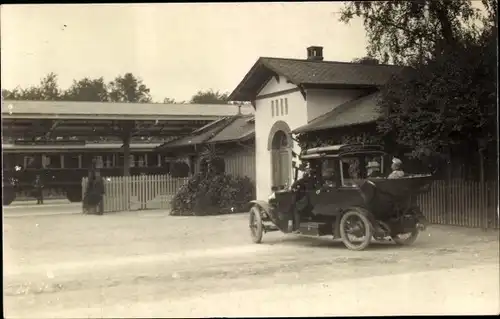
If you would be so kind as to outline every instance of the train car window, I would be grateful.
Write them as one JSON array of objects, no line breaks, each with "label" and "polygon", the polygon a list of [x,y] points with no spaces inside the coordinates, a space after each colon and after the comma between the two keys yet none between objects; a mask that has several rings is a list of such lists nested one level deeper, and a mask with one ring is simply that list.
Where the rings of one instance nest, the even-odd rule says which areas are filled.
[{"label": "train car window", "polygon": [[45,156],[45,167],[50,168],[61,168],[61,159],[60,155],[47,155],[49,156]]},{"label": "train car window", "polygon": [[106,158],[105,161],[105,167],[110,168],[112,167],[112,156],[108,155],[104,158]]},{"label": "train car window", "polygon": [[79,156],[76,154],[67,154],[69,155],[65,155],[64,161],[66,162],[64,164],[65,168],[79,168]]},{"label": "train car window", "polygon": [[[161,161],[158,160],[159,158],[159,156],[155,154],[150,154],[152,155],[148,156],[148,166],[155,167],[159,166],[160,163],[161,165]],[[160,159],[161,160],[161,156]]]},{"label": "train car window", "polygon": [[143,167],[145,166],[145,162],[143,156],[138,156],[137,165],[139,167]]},{"label": "train car window", "polygon": [[103,166],[103,157],[101,156],[95,156],[95,160],[96,168],[102,168]]}]

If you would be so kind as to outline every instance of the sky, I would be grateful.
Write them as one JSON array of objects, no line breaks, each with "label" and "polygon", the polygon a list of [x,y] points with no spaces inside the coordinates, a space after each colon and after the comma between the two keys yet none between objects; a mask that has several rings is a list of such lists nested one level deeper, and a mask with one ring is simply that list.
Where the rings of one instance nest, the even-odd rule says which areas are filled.
[{"label": "sky", "polygon": [[277,57],[306,58],[306,47],[313,45],[323,46],[325,60],[348,61],[365,55],[367,43],[362,20],[354,20],[348,25],[338,21],[339,12],[343,5],[339,2],[326,3],[303,2],[299,3],[203,3],[133,4],[111,5],[83,4],[1,5],[1,72],[2,88],[10,89],[38,84],[41,78],[52,71],[57,74],[61,88],[67,89],[74,79],[103,77],[107,82],[129,71],[139,77],[150,89],[154,101],[158,102],[167,97],[180,101],[189,99],[199,90],[212,89],[230,93],[238,84],[260,56]]}]

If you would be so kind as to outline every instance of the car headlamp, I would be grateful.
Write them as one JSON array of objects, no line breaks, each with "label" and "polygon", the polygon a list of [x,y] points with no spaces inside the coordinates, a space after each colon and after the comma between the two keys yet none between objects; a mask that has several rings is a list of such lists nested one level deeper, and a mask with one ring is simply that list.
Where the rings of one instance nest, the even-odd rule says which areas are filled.
[{"label": "car headlamp", "polygon": [[275,192],[271,192],[273,193],[270,195],[269,194],[268,201],[272,200],[276,198]]}]

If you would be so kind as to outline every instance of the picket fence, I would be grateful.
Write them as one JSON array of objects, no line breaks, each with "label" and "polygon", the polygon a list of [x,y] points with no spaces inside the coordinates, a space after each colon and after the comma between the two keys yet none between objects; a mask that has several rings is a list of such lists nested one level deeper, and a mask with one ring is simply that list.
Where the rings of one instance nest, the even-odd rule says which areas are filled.
[{"label": "picket fence", "polygon": [[493,181],[481,183],[481,182],[461,180],[456,179],[448,181],[442,180],[437,180],[433,182],[429,192],[419,196],[418,201],[421,209],[430,223],[446,225],[470,227],[488,229],[499,229],[498,194],[498,183]]},{"label": "picket fence", "polygon": [[[130,211],[152,209],[169,209],[171,200],[177,192],[190,178],[176,178],[166,175],[144,175],[141,176],[103,177],[105,186],[104,205],[104,213],[126,211]],[[88,179],[86,176],[82,181],[83,198],[84,198]]]},{"label": "picket fence", "polygon": [[[418,201],[422,211],[430,223],[448,225],[480,228],[487,229],[499,229],[498,192],[498,182],[480,182],[461,180],[435,180],[428,192],[419,196]],[[147,175],[145,176],[113,177],[104,177],[105,185],[104,212],[110,212],[129,211],[149,209],[169,209],[171,200],[180,188],[187,182],[190,178],[176,178],[166,175]],[[83,178],[82,183],[83,194],[85,192],[88,178]]]}]

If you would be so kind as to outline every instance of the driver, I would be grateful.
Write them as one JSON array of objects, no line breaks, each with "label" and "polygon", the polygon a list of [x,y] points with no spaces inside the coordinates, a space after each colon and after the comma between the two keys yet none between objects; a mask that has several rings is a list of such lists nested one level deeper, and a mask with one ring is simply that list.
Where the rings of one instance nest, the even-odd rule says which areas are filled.
[{"label": "driver", "polygon": [[313,165],[309,165],[304,174],[302,178],[298,179],[292,186],[292,189],[294,189],[296,194],[295,196],[294,213],[294,222],[293,226],[294,232],[298,231],[300,224],[300,216],[302,212],[306,209],[309,204],[309,196],[307,196],[307,192],[313,189],[317,182],[317,170]]},{"label": "driver", "polygon": [[391,167],[392,171],[390,175],[389,174],[388,179],[397,179],[402,178],[406,175],[405,174],[401,167],[402,166],[402,162],[401,160],[397,158],[393,158]]}]

